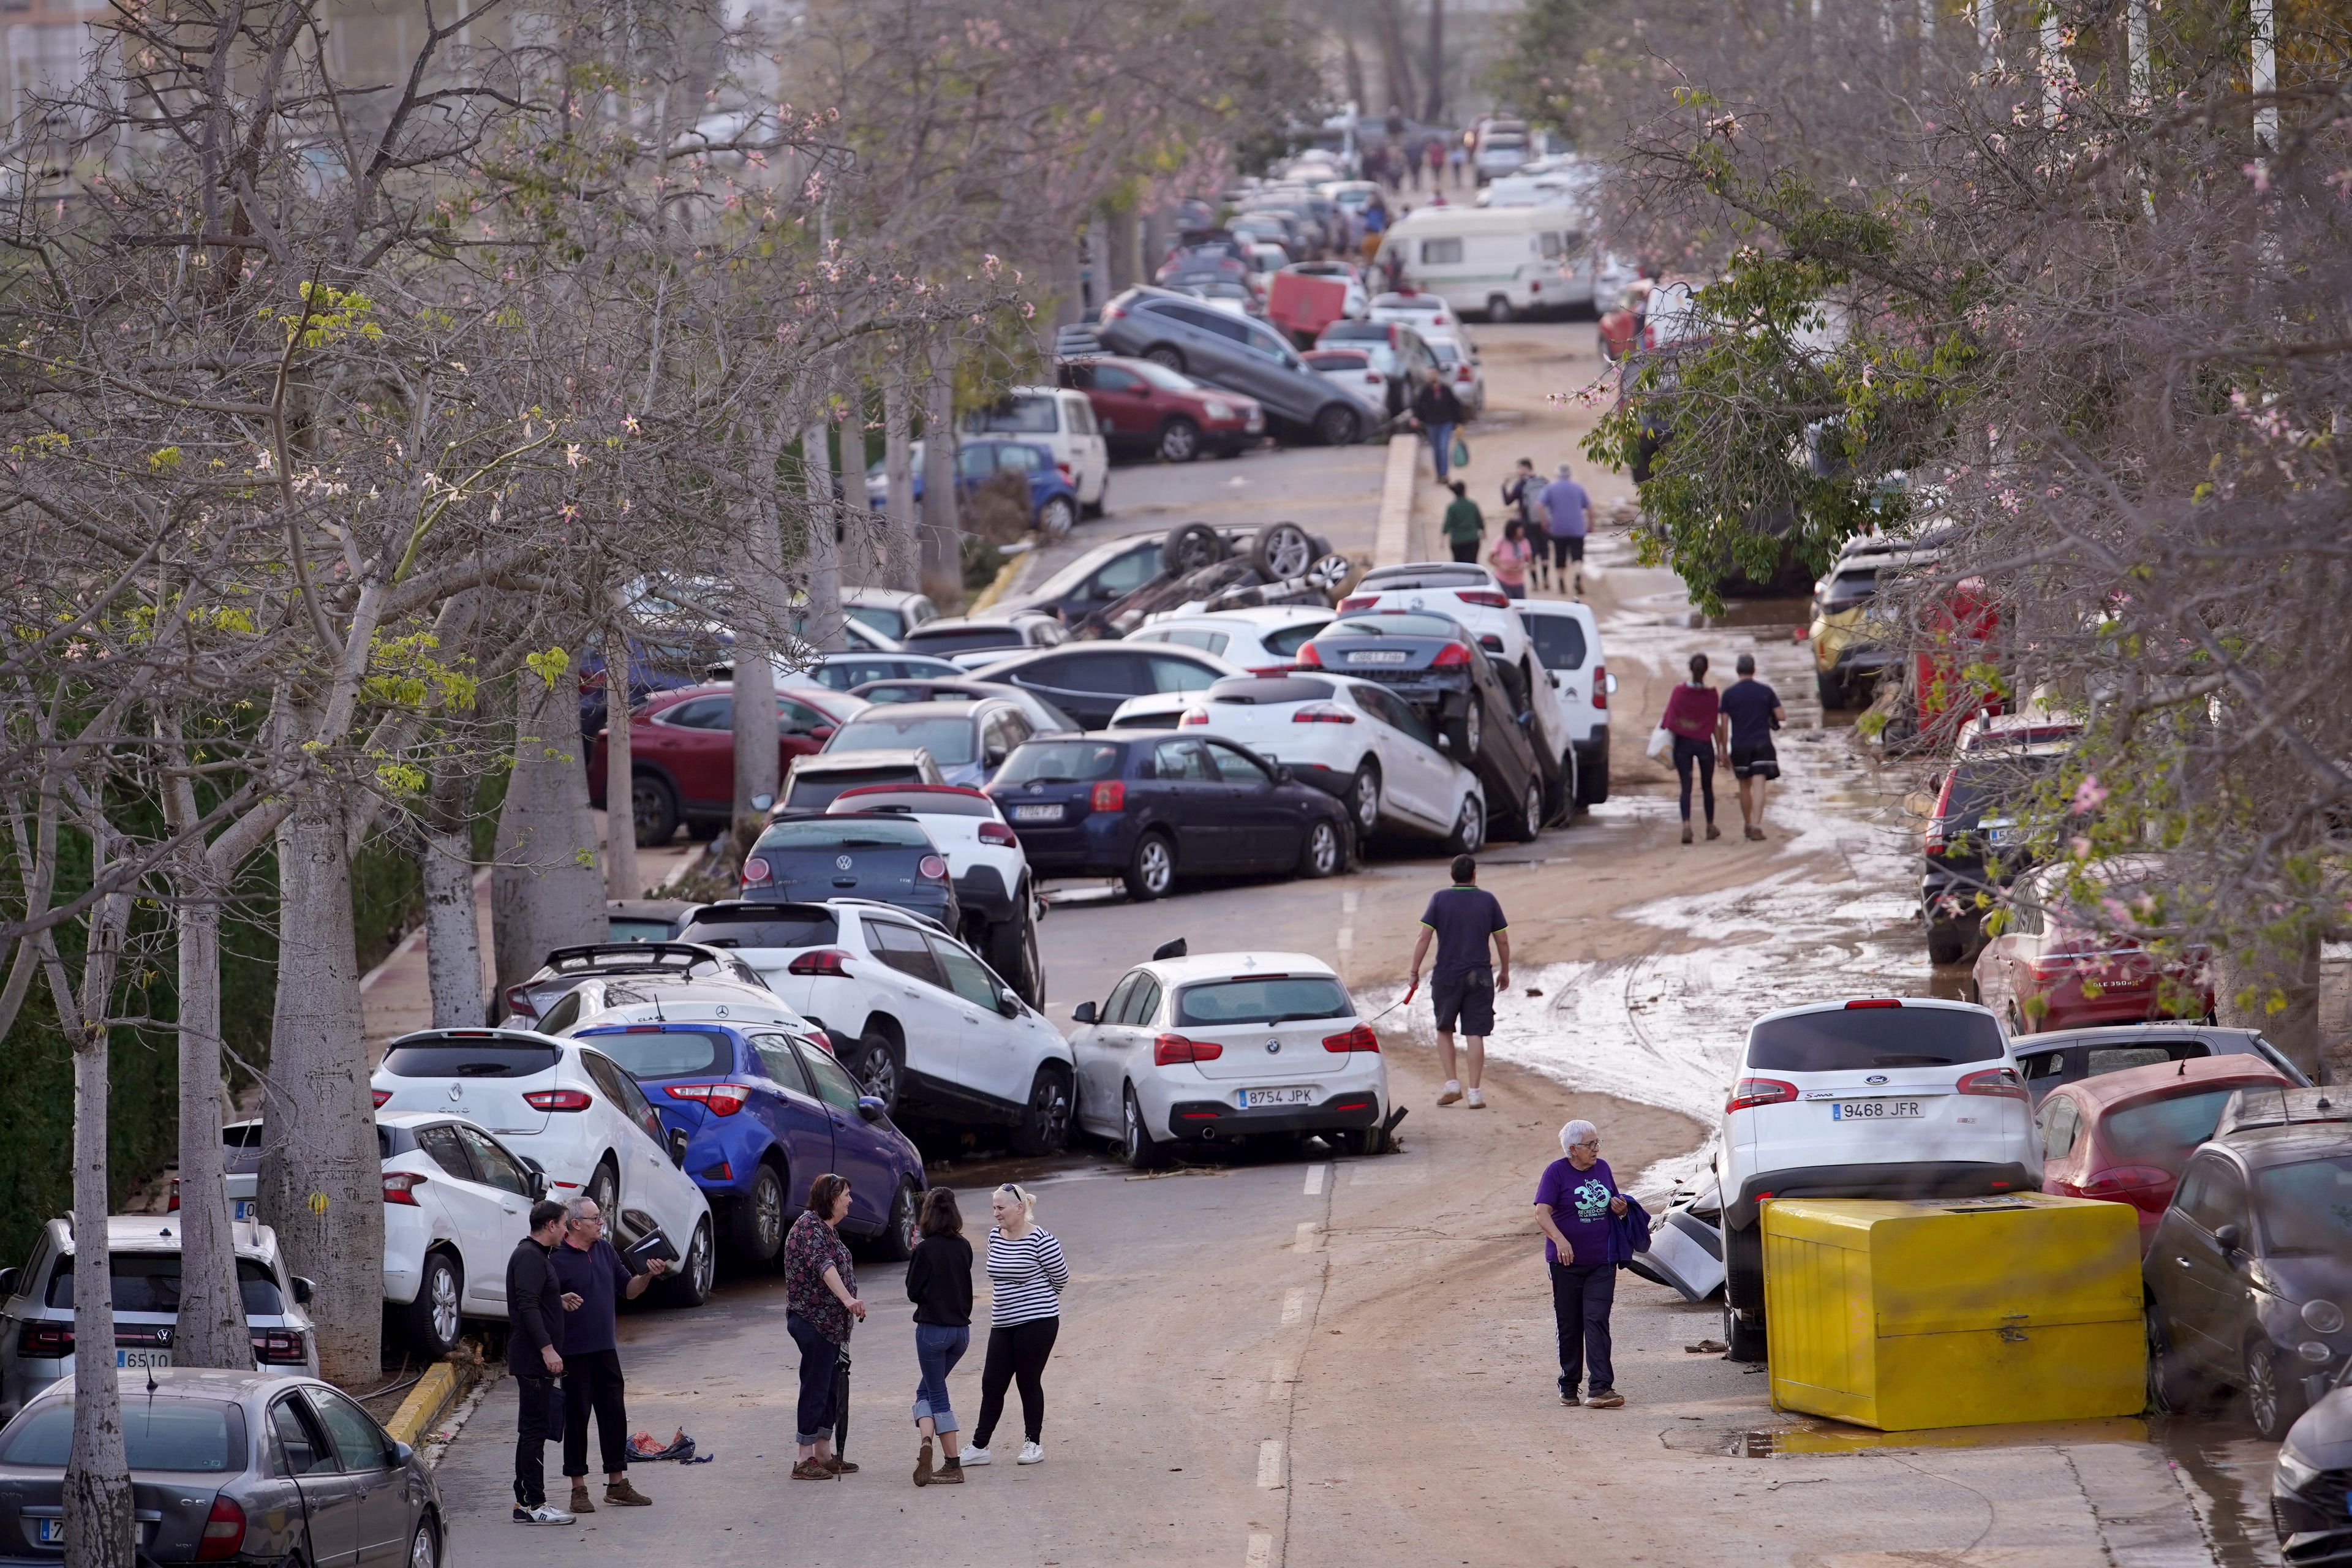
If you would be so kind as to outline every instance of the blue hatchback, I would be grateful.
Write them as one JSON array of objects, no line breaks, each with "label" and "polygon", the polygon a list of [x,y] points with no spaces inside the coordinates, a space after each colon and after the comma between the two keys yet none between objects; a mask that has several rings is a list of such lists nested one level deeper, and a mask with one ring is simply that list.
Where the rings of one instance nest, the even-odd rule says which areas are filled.
[{"label": "blue hatchback", "polygon": [[[960,500],[1001,472],[1017,472],[1024,476],[1029,487],[1032,526],[1054,536],[1065,535],[1079,518],[1079,500],[1069,476],[1059,468],[1049,447],[1003,439],[965,439],[957,448],[957,486]],[[868,473],[869,504],[877,510],[887,506],[887,490],[878,465]],[[919,502],[925,488],[922,469],[918,466],[913,476],[914,497]]]},{"label": "blue hatchback", "polygon": [[887,1118],[879,1100],[865,1096],[819,1037],[706,1022],[679,1022],[580,1030],[644,1086],[667,1128],[688,1135],[684,1169],[702,1187],[719,1222],[720,1246],[736,1264],[772,1264],[815,1177],[832,1171],[851,1183],[851,1208],[840,1229],[873,1238],[883,1256],[900,1260],[911,1252],[925,1169],[919,1150]]}]

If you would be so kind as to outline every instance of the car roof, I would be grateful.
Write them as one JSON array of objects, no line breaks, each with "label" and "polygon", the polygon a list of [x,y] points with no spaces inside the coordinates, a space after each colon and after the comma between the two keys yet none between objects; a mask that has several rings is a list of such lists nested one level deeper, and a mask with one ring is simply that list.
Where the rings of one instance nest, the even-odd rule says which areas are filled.
[{"label": "car roof", "polygon": [[1009,699],[992,695],[946,700],[928,700],[907,703],[879,704],[861,711],[850,723],[867,722],[887,724],[901,716],[961,718],[970,718],[989,705],[1019,706]]},{"label": "car roof", "polygon": [[1597,616],[1590,605],[1580,602],[1549,599],[1528,599],[1516,602],[1515,606],[1521,614],[1574,619],[1597,629]]},{"label": "car roof", "polygon": [[[145,1374],[152,1385],[151,1389],[142,1386],[139,1396],[240,1398],[256,1392],[288,1385],[317,1386],[320,1381],[306,1374],[186,1366],[154,1367]],[[44,1395],[59,1394],[69,1398],[73,1392],[71,1378],[65,1378],[44,1392]]]},{"label": "car roof", "polygon": [[895,765],[918,766],[929,754],[925,748],[878,748],[800,755],[792,760],[792,772],[805,774]]},{"label": "car roof", "polygon": [[[2268,1129],[2284,1132],[2305,1127],[2338,1127],[2352,1121],[2352,1097],[2340,1087],[2293,1087],[2273,1089],[2257,1086],[2242,1092],[2225,1108],[2214,1135],[2217,1140],[2245,1136]],[[2335,1136],[2341,1141],[2347,1134],[2339,1130]]]},{"label": "car roof", "polygon": [[2217,1037],[2235,1037],[2242,1040],[2248,1052],[2253,1052],[2254,1042],[2262,1038],[2260,1030],[2206,1025],[2187,1018],[2101,1025],[2041,1033],[2015,1042],[2018,1055],[2038,1053],[2074,1044],[2126,1042],[2154,1037],[2194,1037],[2210,1040]]},{"label": "car roof", "polygon": [[1995,1016],[1990,1009],[1976,1004],[1944,998],[1906,995],[1901,997],[1861,996],[1799,1005],[1773,1010],[1760,1015],[1751,1021],[1750,1029],[1766,1023],[1784,1018],[1845,1010],[1859,1002],[1868,1004],[1870,1007],[1882,1007],[1890,1003],[1902,1009],[1929,1008],[1978,1014],[1991,1021]]},{"label": "car roof", "polygon": [[1292,605],[1245,606],[1224,610],[1171,613],[1148,619],[1138,630],[1150,631],[1171,627],[1182,628],[1203,626],[1213,629],[1238,625],[1276,629],[1312,620],[1329,620],[1335,612],[1324,605]]},{"label": "car roof", "polygon": [[[110,1252],[151,1252],[173,1255],[181,1250],[181,1223],[176,1214],[110,1215],[107,1221],[107,1242]],[[274,1231],[257,1220],[232,1221],[231,1233],[234,1249],[241,1255],[264,1259],[275,1258],[278,1250]],[[71,1247],[71,1236],[68,1230],[64,1245]]]},{"label": "car roof", "polygon": [[2105,1111],[2123,1102],[2166,1097],[2168,1090],[2268,1084],[2284,1084],[2288,1081],[2262,1058],[2239,1052],[2154,1064],[2092,1076],[2055,1089],[2052,1093],[2065,1092]]},{"label": "car roof", "polygon": [[2257,1171],[2278,1165],[2290,1164],[2316,1156],[2352,1152],[2352,1129],[2337,1122],[2236,1129],[2218,1133],[2205,1147],[2217,1147],[2234,1152],[2250,1169]]},{"label": "car roof", "polygon": [[1325,960],[1302,952],[1234,952],[1150,960],[1135,966],[1149,971],[1167,984],[1179,985],[1208,980],[1305,973],[1337,979],[1337,973]]}]

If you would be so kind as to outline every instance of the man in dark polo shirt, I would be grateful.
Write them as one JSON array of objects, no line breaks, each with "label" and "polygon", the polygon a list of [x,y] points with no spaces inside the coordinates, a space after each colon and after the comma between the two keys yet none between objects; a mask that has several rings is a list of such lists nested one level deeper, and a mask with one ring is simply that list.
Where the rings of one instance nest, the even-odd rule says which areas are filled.
[{"label": "man in dark polo shirt", "polygon": [[550,1262],[565,1227],[563,1205],[542,1198],[530,1212],[530,1230],[514,1250],[507,1268],[507,1296],[510,1322],[508,1348],[509,1370],[518,1386],[519,1419],[512,1521],[531,1525],[570,1525],[573,1515],[547,1502],[544,1487],[544,1444],[562,1436],[562,1397],[555,1380],[565,1371],[560,1348],[565,1308],[579,1305],[579,1298],[563,1296]]},{"label": "man in dark polo shirt", "polygon": [[1780,776],[1771,733],[1785,721],[1785,713],[1774,688],[1756,679],[1754,655],[1742,653],[1735,665],[1739,679],[1724,691],[1719,700],[1720,716],[1728,729],[1728,755],[1738,784],[1746,839],[1761,840],[1767,837],[1761,826],[1767,783]]},{"label": "man in dark polo shirt", "polygon": [[645,1506],[651,1501],[633,1487],[627,1474],[627,1431],[624,1381],[617,1352],[616,1305],[620,1298],[635,1299],[667,1268],[666,1260],[652,1259],[646,1273],[635,1274],[604,1236],[604,1219],[594,1200],[583,1196],[569,1200],[564,1237],[549,1260],[559,1284],[580,1303],[565,1314],[561,1349],[564,1366],[564,1472],[572,1480],[570,1511],[575,1514],[595,1511],[587,1489],[587,1427],[592,1412],[595,1417],[607,1483],[604,1500],[607,1505]]},{"label": "man in dark polo shirt", "polygon": [[[1423,963],[1433,939],[1438,952],[1431,977],[1437,1031],[1446,1083],[1437,1103],[1444,1107],[1465,1100],[1465,1089],[1457,1078],[1454,1035],[1458,1026],[1466,1038],[1468,1063],[1467,1109],[1485,1109],[1481,1088],[1485,1043],[1493,1027],[1496,987],[1508,985],[1510,956],[1506,917],[1494,895],[1475,886],[1475,860],[1466,854],[1454,857],[1451,868],[1454,885],[1432,895],[1410,964],[1412,984],[1419,984]],[[1498,963],[1489,964],[1490,939]]]}]

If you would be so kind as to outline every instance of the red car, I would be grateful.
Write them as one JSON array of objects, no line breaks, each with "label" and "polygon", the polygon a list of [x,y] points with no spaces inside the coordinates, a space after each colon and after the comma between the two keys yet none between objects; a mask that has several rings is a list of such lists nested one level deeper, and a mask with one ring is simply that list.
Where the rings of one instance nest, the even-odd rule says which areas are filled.
[{"label": "red car", "polygon": [[[640,847],[667,844],[682,821],[702,837],[724,830],[731,817],[733,796],[732,687],[726,684],[705,684],[658,693],[632,711],[631,754],[635,837]],[[819,752],[838,726],[867,703],[845,693],[796,687],[776,694],[781,777],[794,757]],[[600,729],[592,742],[588,766],[591,804],[604,807],[607,731]]]},{"label": "red car", "polygon": [[2143,1252],[2170,1202],[2181,1171],[2191,1152],[2212,1135],[2225,1103],[2236,1089],[2258,1086],[2289,1087],[2285,1079],[2256,1056],[2227,1054],[2131,1068],[2065,1084],[2053,1089],[2036,1115],[2044,1151],[2043,1192],[2127,1203],[2137,1207]]},{"label": "red car", "polygon": [[1115,356],[1092,356],[1058,365],[1059,384],[1087,393],[1101,434],[1113,452],[1153,455],[1171,462],[1191,462],[1205,449],[1229,458],[1260,439],[1266,430],[1263,407],[1251,397],[1208,386],[1150,361]]},{"label": "red car", "polygon": [[[2101,929],[2055,891],[2054,883],[2066,870],[2053,866],[2028,873],[2012,885],[2008,928],[1987,943],[1975,961],[1973,974],[1978,999],[2000,1016],[2012,1036],[2173,1016],[2203,1017],[2212,1013],[2214,999],[2200,962],[2190,959],[2158,960],[2126,934]],[[2130,890],[2111,887],[2108,897],[2132,897]]]}]

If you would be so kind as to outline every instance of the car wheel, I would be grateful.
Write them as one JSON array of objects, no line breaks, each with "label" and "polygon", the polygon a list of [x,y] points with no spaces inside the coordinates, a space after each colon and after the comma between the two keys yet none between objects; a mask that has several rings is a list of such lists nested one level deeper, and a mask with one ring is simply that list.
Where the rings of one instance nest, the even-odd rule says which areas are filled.
[{"label": "car wheel", "polygon": [[1475,854],[1483,847],[1486,840],[1485,809],[1482,796],[1474,789],[1464,800],[1454,828],[1448,841],[1448,847],[1457,854]]},{"label": "car wheel", "polygon": [[609,1155],[598,1166],[584,1192],[584,1195],[596,1203],[600,1214],[610,1216],[616,1211],[619,1197],[617,1171]]},{"label": "car wheel", "polygon": [[1315,822],[1310,827],[1302,848],[1297,874],[1303,878],[1317,879],[1330,877],[1344,868],[1345,853],[1344,837],[1339,825],[1327,819]]},{"label": "car wheel", "polygon": [[1743,1228],[1727,1223],[1721,1227],[1726,1268],[1725,1299],[1728,1308],[1760,1322],[1764,1312],[1763,1262],[1760,1226]]},{"label": "car wheel", "polygon": [[1443,731],[1448,739],[1453,759],[1465,767],[1475,767],[1475,759],[1483,737],[1482,705],[1474,692],[1460,716],[1444,721]]},{"label": "car wheel", "polygon": [[896,1046],[885,1036],[876,1032],[861,1037],[848,1062],[845,1064],[866,1093],[882,1100],[886,1114],[896,1115],[901,1089],[902,1068]]},{"label": "car wheel", "polygon": [[2029,1033],[2016,1005],[2013,1002],[2006,1006],[2005,1015],[2010,1035],[2013,1038],[2021,1037]]},{"label": "car wheel", "polygon": [[2247,1344],[2243,1359],[2244,1372],[2243,1387],[2250,1416],[2260,1436],[2268,1441],[2280,1441],[2306,1408],[2301,1381],[2288,1369],[2281,1367],[2278,1349],[2259,1334]]},{"label": "car wheel", "polygon": [[1346,795],[1351,815],[1360,837],[1369,837],[1377,830],[1381,802],[1381,777],[1377,764],[1368,757],[1358,768],[1352,777]]},{"label": "car wheel", "polygon": [[430,1516],[419,1520],[412,1541],[407,1561],[409,1568],[437,1568],[440,1562],[439,1537]]},{"label": "car wheel", "polygon": [[1285,581],[1303,577],[1313,563],[1317,553],[1314,542],[1305,530],[1294,522],[1277,521],[1260,528],[1252,543],[1252,563],[1261,575],[1270,581]]},{"label": "car wheel", "polygon": [[1162,460],[1171,463],[1188,463],[1198,459],[1202,446],[1202,434],[1199,426],[1188,417],[1177,416],[1170,419],[1160,429],[1158,454]]},{"label": "car wheel", "polygon": [[1328,552],[1319,556],[1307,570],[1305,580],[1308,586],[1323,593],[1336,595],[1353,571],[1353,565],[1347,556],[1334,552]]},{"label": "car wheel", "polygon": [[1849,700],[1846,684],[1843,680],[1825,673],[1817,672],[1816,684],[1821,707],[1826,711],[1843,710],[1847,705]]},{"label": "car wheel", "polygon": [[1140,1106],[1130,1085],[1124,1092],[1120,1156],[1124,1163],[1136,1170],[1148,1170],[1161,1163],[1160,1150],[1145,1123]]},{"label": "car wheel", "polygon": [[1378,1124],[1368,1128],[1341,1130],[1322,1134],[1337,1152],[1346,1155],[1359,1157],[1376,1155],[1387,1152],[1386,1133]]},{"label": "car wheel", "polygon": [[426,1254],[417,1298],[405,1310],[405,1335],[418,1352],[430,1361],[441,1359],[458,1347],[462,1330],[462,1270],[457,1260],[446,1252],[434,1251]]},{"label": "car wheel", "polygon": [[1016,919],[999,922],[988,928],[988,950],[991,965],[1031,1007],[1044,1006],[1043,981],[1034,915],[1025,888],[1020,896],[1023,911]]},{"label": "car wheel", "polygon": [[774,1165],[764,1162],[757,1168],[749,1193],[733,1205],[729,1248],[740,1261],[752,1266],[766,1266],[776,1258],[785,1233],[785,1180]]},{"label": "car wheel", "polygon": [[1529,779],[1524,790],[1518,821],[1513,825],[1517,836],[1522,842],[1533,842],[1538,837],[1546,818],[1543,789],[1538,780]]},{"label": "car wheel", "polygon": [[1495,324],[1507,324],[1516,321],[1516,313],[1507,298],[1499,294],[1489,298],[1486,307],[1486,313],[1489,322]]},{"label": "car wheel", "polygon": [[715,1271],[715,1250],[710,1222],[707,1218],[698,1222],[693,1237],[674,1277],[669,1280],[666,1299],[671,1306],[689,1309],[703,1306],[709,1299]]},{"label": "car wheel", "polygon": [[1159,344],[1149,348],[1142,357],[1167,369],[1182,374],[1186,369],[1186,363],[1181,351],[1171,345]]},{"label": "car wheel", "polygon": [[1561,826],[1571,825],[1582,802],[1582,788],[1578,760],[1572,748],[1561,754],[1560,763],[1561,772],[1560,807],[1558,813],[1558,820]]},{"label": "car wheel", "polygon": [[875,1243],[877,1254],[883,1261],[903,1262],[911,1257],[918,1236],[918,1203],[912,1180],[902,1179],[894,1195],[883,1231]]},{"label": "car wheel", "polygon": [[1162,546],[1162,571],[1175,576],[1182,576],[1223,560],[1226,553],[1223,539],[1211,524],[1197,521],[1181,524],[1171,531]]},{"label": "car wheel", "polygon": [[1930,923],[1927,930],[1927,944],[1931,964],[1948,965],[1960,962],[1965,952],[1965,941],[1961,935],[1947,928]]},{"label": "car wheel", "polygon": [[1076,521],[1076,508],[1069,498],[1056,495],[1048,498],[1038,510],[1037,524],[1040,531],[1049,537],[1058,538],[1067,534]]},{"label": "car wheel", "polygon": [[1364,420],[1357,408],[1333,403],[1318,412],[1315,419],[1315,432],[1321,444],[1333,447],[1351,446],[1362,438]]},{"label": "car wheel", "polygon": [[1024,1157],[1041,1157],[1059,1153],[1067,1145],[1072,1105],[1067,1074],[1060,1067],[1049,1064],[1037,1069],[1013,1140],[1013,1152]]},{"label": "car wheel", "polygon": [[2147,1303],[2146,1321],[2147,1392],[2150,1406],[2162,1413],[2185,1413],[2196,1407],[2206,1393],[2205,1384],[2186,1355],[2172,1349],[2159,1321],[2154,1300]]},{"label": "car wheel", "polygon": [[640,847],[666,847],[674,838],[680,822],[676,794],[666,781],[654,774],[640,773],[632,775],[632,810],[635,844]]},{"label": "car wheel", "polygon": [[1768,1353],[1767,1337],[1763,1325],[1744,1316],[1727,1305],[1723,1310],[1723,1339],[1726,1348],[1724,1359],[1736,1363],[1759,1363],[1766,1362]]},{"label": "car wheel", "polygon": [[1165,896],[1173,886],[1176,860],[1174,847],[1164,834],[1149,831],[1139,839],[1123,879],[1129,898],[1137,901],[1147,901]]}]

